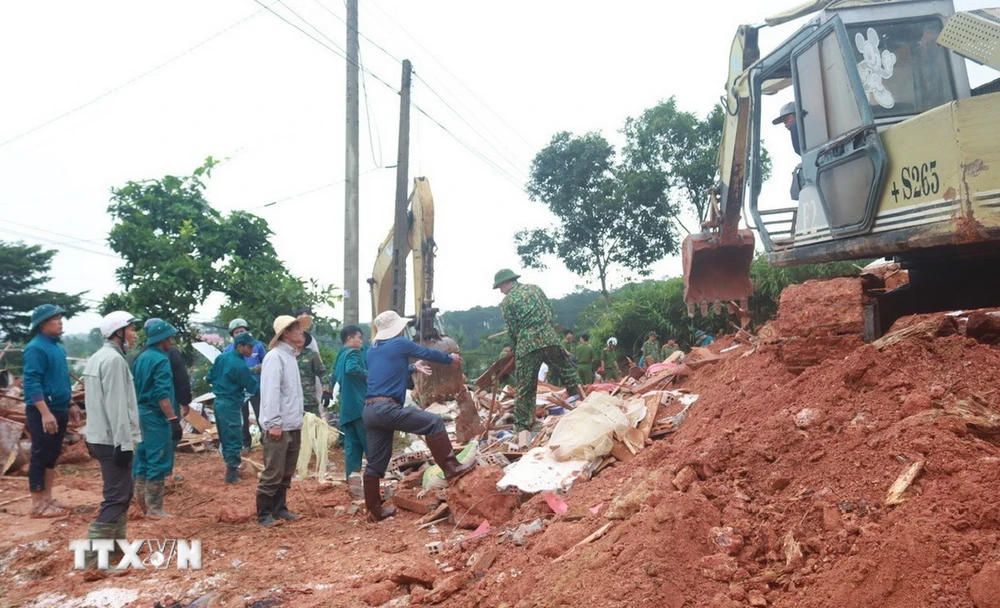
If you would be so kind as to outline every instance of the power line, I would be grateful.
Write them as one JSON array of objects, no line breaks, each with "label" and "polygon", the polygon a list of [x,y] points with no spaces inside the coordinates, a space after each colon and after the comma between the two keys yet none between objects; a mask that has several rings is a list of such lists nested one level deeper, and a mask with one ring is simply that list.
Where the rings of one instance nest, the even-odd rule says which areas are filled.
[{"label": "power line", "polygon": [[[353,28],[359,36],[374,46],[396,62],[402,64],[402,61],[382,46],[356,28]],[[341,17],[325,5],[319,0],[315,0],[313,1],[335,18],[349,27],[345,19]]]},{"label": "power line", "polygon": [[241,25],[260,13],[262,8],[227,27],[217,32],[204,40],[133,78],[109,90],[86,102],[54,117],[36,126],[10,138],[0,143],[1,148],[92,105],[105,98],[178,60],[215,39],[225,33]]},{"label": "power line", "polygon": [[277,2],[283,6],[297,18],[311,28],[318,34],[333,45],[338,50],[346,55],[346,50],[342,47],[339,44],[324,33],[289,6],[282,0],[277,0]]},{"label": "power line", "polygon": [[458,77],[453,73],[411,34],[402,26],[398,23],[383,9],[373,0],[369,3],[374,6],[394,25],[408,37],[436,63],[477,101],[492,114],[514,134],[526,144],[530,150],[535,151],[535,146],[532,144],[501,116],[484,101]]},{"label": "power line", "polygon": [[68,247],[79,251],[112,258],[120,260],[119,256],[64,243],[60,244],[50,240],[38,236],[11,230],[7,228],[0,228],[0,232],[11,234],[23,238],[31,239],[40,243],[61,247]]},{"label": "power line", "polygon": [[[4,222],[33,230],[43,232],[57,236],[70,239],[69,243],[82,242],[92,242],[100,239],[88,239],[78,238],[72,235],[53,231],[47,229],[25,224],[11,220],[5,218]],[[52,243],[55,244],[66,244],[64,243]]]},{"label": "power line", "polygon": [[[346,180],[342,179],[289,196],[258,206],[245,209],[243,211],[252,211],[267,208],[317,192],[345,183]],[[375,167],[359,174],[359,177],[363,176],[383,168],[384,167]]]}]

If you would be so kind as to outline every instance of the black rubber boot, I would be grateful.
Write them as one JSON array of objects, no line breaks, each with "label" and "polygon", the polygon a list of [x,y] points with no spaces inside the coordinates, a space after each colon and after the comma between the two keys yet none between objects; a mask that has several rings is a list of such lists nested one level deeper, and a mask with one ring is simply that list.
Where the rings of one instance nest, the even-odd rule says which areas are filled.
[{"label": "black rubber boot", "polygon": [[465,464],[460,463],[455,456],[453,448],[447,432],[440,432],[426,437],[426,443],[432,454],[435,461],[441,468],[444,473],[446,480],[451,481],[467,473],[477,466],[477,461],[475,460]]},{"label": "black rubber boot", "polygon": [[236,467],[227,467],[224,481],[228,484],[234,484],[238,483],[239,479],[239,469]]},{"label": "black rubber boot", "polygon": [[273,517],[289,521],[298,520],[301,516],[293,513],[288,510],[286,502],[287,488],[281,488],[274,498]]},{"label": "black rubber boot", "polygon": [[363,477],[364,495],[366,507],[369,513],[368,517],[370,521],[377,522],[396,514],[396,509],[393,507],[383,507],[380,486],[380,478],[367,475]]},{"label": "black rubber boot", "polygon": [[256,497],[256,504],[258,524],[267,527],[273,526],[276,522],[273,517],[272,514],[274,498],[257,492]]}]

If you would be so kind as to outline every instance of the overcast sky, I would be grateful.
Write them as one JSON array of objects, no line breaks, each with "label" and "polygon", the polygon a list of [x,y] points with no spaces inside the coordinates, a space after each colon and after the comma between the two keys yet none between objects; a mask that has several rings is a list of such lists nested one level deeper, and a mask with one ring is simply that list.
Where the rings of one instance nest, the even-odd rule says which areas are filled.
[{"label": "overcast sky", "polygon": [[[112,222],[106,213],[110,188],[131,180],[189,174],[207,155],[232,159],[215,169],[206,198],[221,211],[254,210],[270,222],[277,251],[296,275],[343,287],[345,61],[260,7],[254,0],[54,2],[0,2],[0,177],[0,238],[57,247],[50,288],[70,292],[86,291],[94,302],[117,288],[113,274],[120,261],[104,244]],[[617,144],[623,121],[673,94],[683,109],[705,115],[722,95],[730,44],[737,27],[790,8],[788,0],[678,2],[559,0],[496,3],[434,0],[360,0],[360,31],[388,53],[361,39],[362,64],[397,89],[402,58],[410,58],[416,72],[412,100],[451,133],[416,111],[412,116],[410,177],[427,176],[436,200],[436,304],[445,311],[498,303],[500,294],[490,289],[495,270],[519,267],[512,236],[521,228],[547,226],[552,219],[522,191],[532,157],[558,131],[600,131]],[[396,158],[399,95],[371,76],[366,77],[371,126],[361,105],[361,316],[371,318],[367,286],[376,250],[392,223],[395,177]],[[332,0],[262,0],[329,46],[345,44],[345,4]],[[787,177],[795,163],[783,131],[766,124],[763,134],[776,161],[773,193],[787,193]],[[555,297],[598,283],[572,275],[554,259],[550,271],[523,274]],[[800,22],[762,33],[764,52],[794,31]],[[94,313],[69,320],[68,333],[87,331],[98,322]],[[680,274],[679,256],[655,265],[654,277]],[[13,141],[8,141],[84,104],[89,105]],[[210,320],[218,307],[210,301],[196,318]],[[958,10],[988,6],[988,1],[959,2]],[[203,41],[198,47],[153,72],[134,80]]]}]

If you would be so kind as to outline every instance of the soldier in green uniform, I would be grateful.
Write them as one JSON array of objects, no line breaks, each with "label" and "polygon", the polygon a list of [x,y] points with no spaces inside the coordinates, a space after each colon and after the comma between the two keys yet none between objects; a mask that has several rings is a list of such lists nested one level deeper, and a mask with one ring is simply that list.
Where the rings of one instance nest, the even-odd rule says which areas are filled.
[{"label": "soldier in green uniform", "polygon": [[576,347],[574,353],[577,363],[577,372],[584,384],[592,384],[594,381],[594,370],[596,366],[597,358],[593,348],[589,343],[589,333],[584,333],[580,335],[580,340]]},{"label": "soldier in green uniform", "polygon": [[174,444],[183,436],[179,416],[174,409],[175,395],[172,372],[168,354],[172,344],[171,337],[178,332],[172,325],[164,321],[158,321],[147,330],[147,347],[133,364],[133,379],[137,397],[140,426],[143,441],[136,446],[133,468],[134,485],[139,506],[151,517],[172,517],[163,511],[164,479],[173,466]]},{"label": "soldier in green uniform", "polygon": [[670,338],[663,346],[660,353],[660,361],[667,361],[668,358],[676,352],[678,351],[678,347],[676,341]]},{"label": "soldier in green uniform", "polygon": [[643,359],[643,367],[647,368],[651,365],[659,362],[660,348],[655,331],[650,331],[648,334],[648,339],[643,345],[642,349]]},{"label": "soldier in green uniform", "polygon": [[311,334],[306,333],[306,343],[296,358],[300,373],[300,378],[303,391],[303,411],[320,416],[319,401],[316,390],[316,378],[320,379],[322,387],[322,393],[325,407],[329,402],[329,397],[333,394],[328,373],[318,351],[309,347],[313,339]]},{"label": "soldier in green uniform", "polygon": [[618,341],[614,336],[607,339],[607,346],[602,352],[602,377],[607,381],[618,381],[621,377],[621,373],[618,365],[619,353],[617,346]]},{"label": "soldier in green uniform", "polygon": [[534,427],[538,372],[543,362],[549,366],[550,374],[549,379],[564,387],[572,394],[580,394],[580,381],[567,353],[562,347],[554,326],[554,315],[549,300],[538,286],[518,283],[519,275],[508,269],[497,271],[494,280],[494,289],[499,289],[505,297],[499,306],[514,345],[517,398],[515,409],[515,432],[530,430]]},{"label": "soldier in green uniform", "polygon": [[259,393],[259,383],[247,364],[245,358],[252,355],[256,340],[248,331],[235,335],[234,342],[235,348],[218,356],[212,366],[207,378],[215,395],[214,410],[222,453],[226,466],[225,483],[234,484],[239,481],[240,454],[242,443],[242,406],[246,401],[248,395],[255,395]]}]

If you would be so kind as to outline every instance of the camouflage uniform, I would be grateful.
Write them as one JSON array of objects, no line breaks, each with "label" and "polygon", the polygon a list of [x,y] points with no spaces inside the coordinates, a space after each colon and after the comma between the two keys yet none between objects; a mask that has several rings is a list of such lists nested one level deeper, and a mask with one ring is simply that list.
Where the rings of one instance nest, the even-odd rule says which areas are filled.
[{"label": "camouflage uniform", "polygon": [[662,347],[660,354],[660,361],[666,361],[673,353],[677,352],[678,348],[674,346],[666,344]]},{"label": "camouflage uniform", "polygon": [[602,351],[602,357],[604,365],[604,380],[620,380],[621,376],[620,370],[618,365],[619,353],[616,347],[607,348]]},{"label": "camouflage uniform", "polygon": [[648,340],[643,344],[642,351],[645,361],[645,367],[659,362],[660,346],[658,342],[654,339],[653,341]]},{"label": "camouflage uniform", "polygon": [[517,398],[515,409],[515,431],[530,430],[534,424],[535,416],[538,371],[544,361],[549,367],[549,380],[562,386],[575,394],[580,381],[567,353],[562,347],[554,327],[554,315],[548,299],[538,286],[526,284],[516,284],[505,297],[500,306],[501,313],[508,329],[508,334],[514,343]]},{"label": "camouflage uniform", "polygon": [[579,376],[584,384],[592,384],[594,381],[594,369],[597,358],[593,348],[588,342],[581,342],[577,345],[574,354],[577,364],[577,371]]},{"label": "camouflage uniform", "polygon": [[300,373],[300,378],[303,391],[303,403],[304,411],[319,415],[319,403],[316,391],[316,377],[320,379],[323,392],[331,392],[330,378],[319,354],[308,348],[303,348],[297,357],[297,361]]}]

